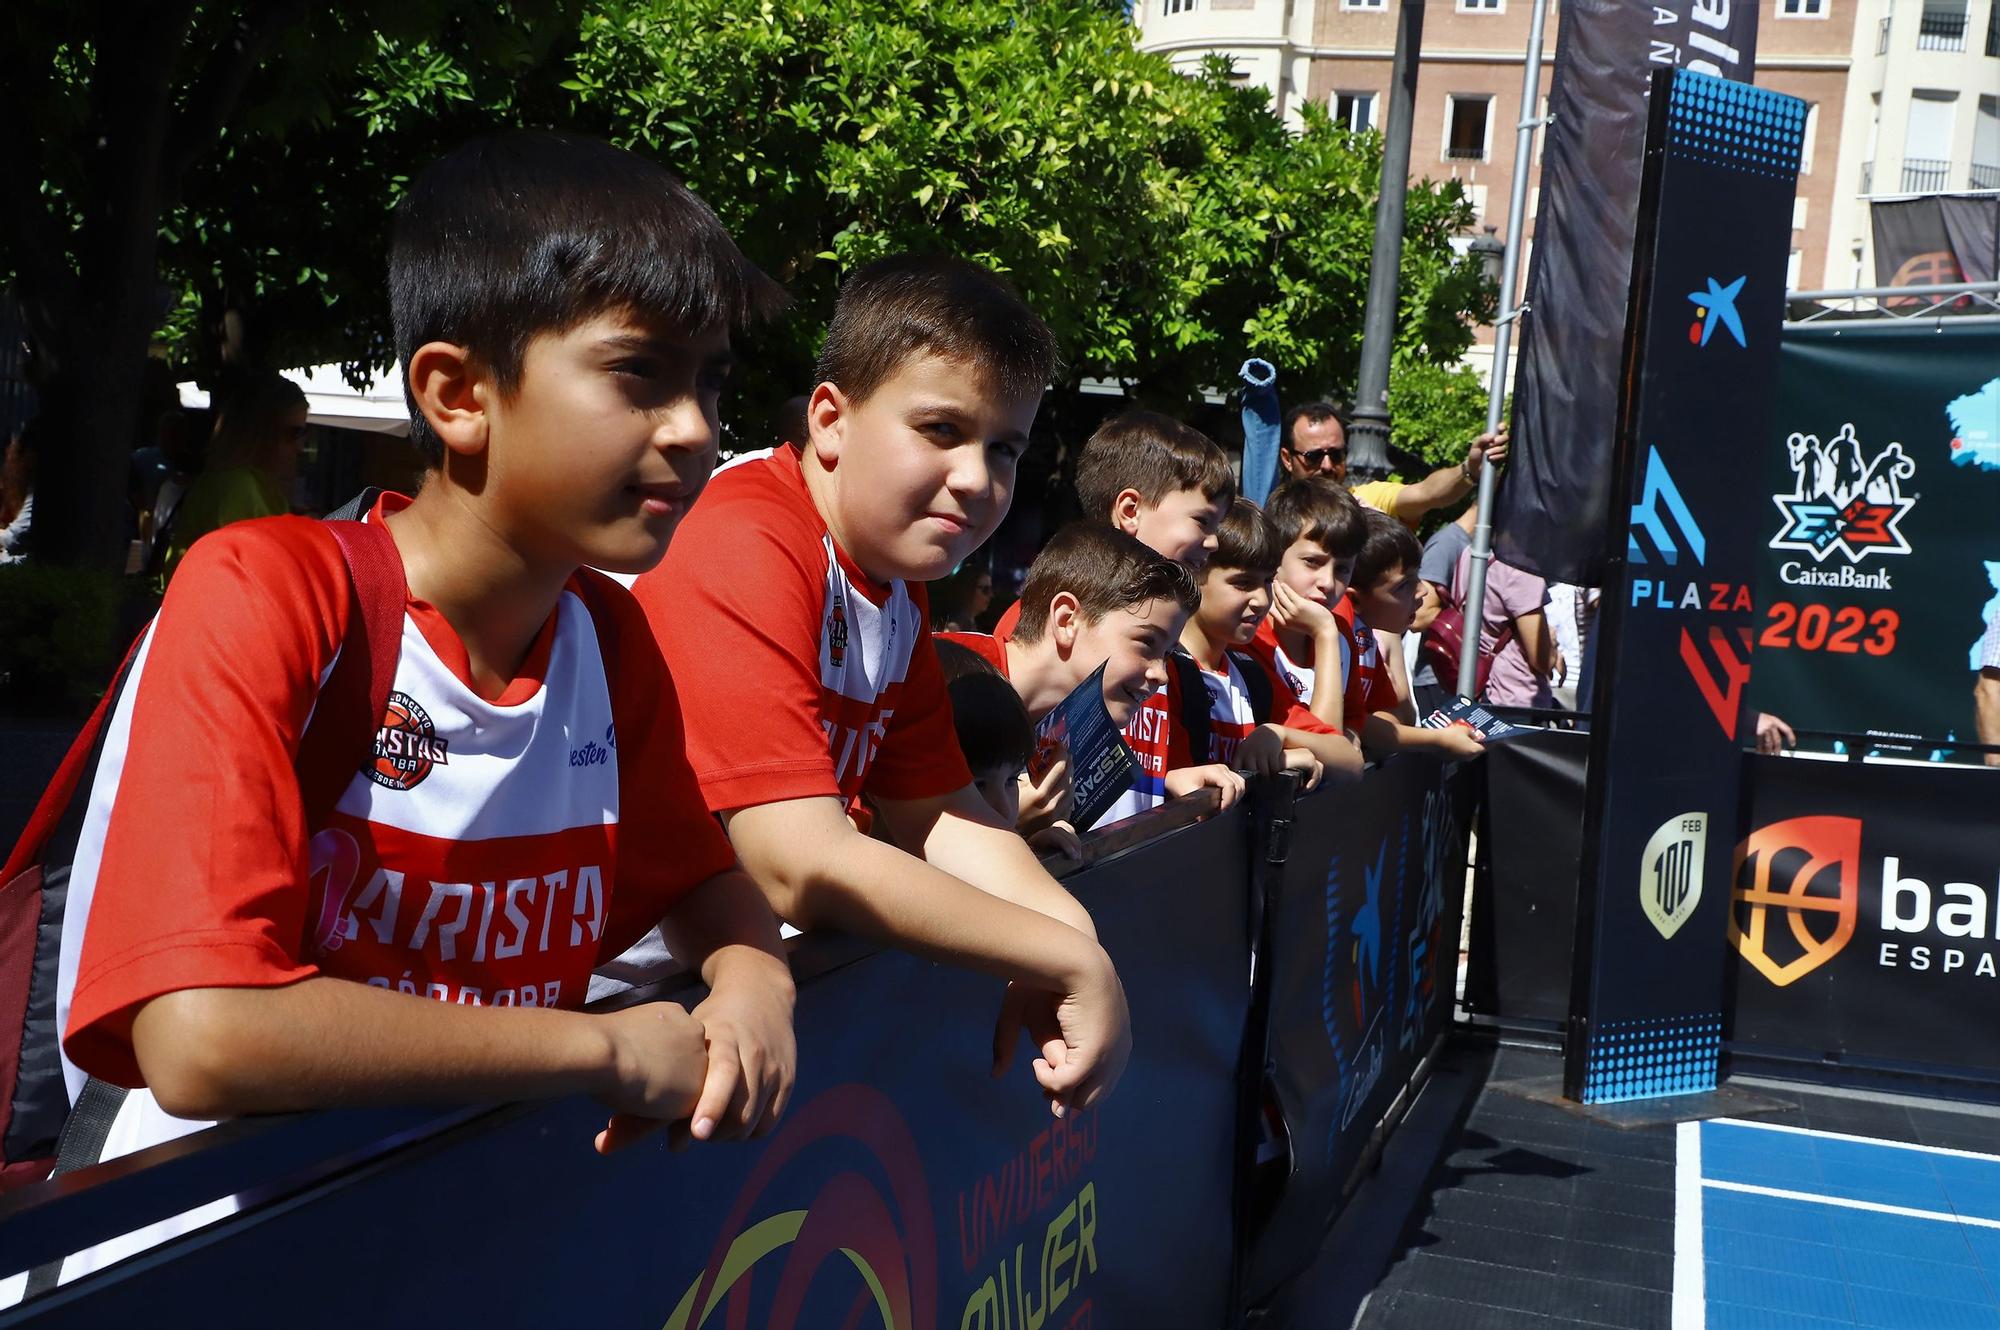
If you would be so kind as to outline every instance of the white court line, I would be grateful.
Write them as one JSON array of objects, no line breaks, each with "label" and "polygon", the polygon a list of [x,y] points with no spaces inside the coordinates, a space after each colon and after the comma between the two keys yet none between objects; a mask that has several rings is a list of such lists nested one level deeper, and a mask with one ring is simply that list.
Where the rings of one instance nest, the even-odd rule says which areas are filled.
[{"label": "white court line", "polygon": [[1799,1127],[1794,1125],[1722,1118],[1709,1119],[1716,1124],[1759,1130],[1817,1137],[1888,1148],[1916,1151],[1944,1156],[2000,1163],[2000,1155],[1986,1154],[1977,1152]]},{"label": "white court line", "polygon": [[1992,1229],[2000,1229],[2000,1219],[1964,1215],[1952,1212],[1942,1212],[1834,1196],[1743,1183],[1704,1179],[1701,1185],[1711,1188],[1767,1197]]},{"label": "white court line", "polygon": [[1675,1175],[1674,1273],[1671,1330],[1705,1330],[1705,1279],[1701,1163],[1700,1122],[1691,1121],[1678,1124]]}]

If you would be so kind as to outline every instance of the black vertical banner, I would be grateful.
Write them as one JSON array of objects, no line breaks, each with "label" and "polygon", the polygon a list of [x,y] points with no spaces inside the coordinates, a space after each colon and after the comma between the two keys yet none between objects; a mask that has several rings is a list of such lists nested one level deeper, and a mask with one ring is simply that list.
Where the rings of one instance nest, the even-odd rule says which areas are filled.
[{"label": "black vertical banner", "polygon": [[1662,70],[1654,76],[1628,305],[1612,492],[1625,502],[1608,526],[1599,660],[1564,1092],[1584,1102],[1604,1102],[1710,1089],[1716,1082],[1728,961],[1726,930],[1741,767],[1738,737],[1749,666],[1765,495],[1752,480],[1768,427],[1777,368],[1791,214],[1806,110],[1799,99],[1685,70]]},{"label": "black vertical banner", "polygon": [[1611,448],[1618,404],[1617,375],[1624,334],[1624,296],[1630,279],[1650,80],[1656,70],[1675,66],[1748,83],[1753,73],[1759,4],[1744,0],[1564,0],[1545,130],[1541,196],[1519,340],[1520,355],[1512,420],[1513,457],[1496,503],[1496,554],[1556,581],[1603,585],[1600,532],[1611,511],[1613,487]]}]

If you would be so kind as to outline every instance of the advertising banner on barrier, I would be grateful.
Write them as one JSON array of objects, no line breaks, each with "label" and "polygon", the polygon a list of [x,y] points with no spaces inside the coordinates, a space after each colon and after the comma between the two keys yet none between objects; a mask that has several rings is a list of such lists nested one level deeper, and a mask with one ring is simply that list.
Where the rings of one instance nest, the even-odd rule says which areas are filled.
[{"label": "advertising banner on barrier", "polygon": [[1732,1036],[1737,1048],[1816,1060],[1898,1064],[2000,1082],[2000,1024],[1992,1020],[2000,987],[2000,824],[1990,815],[2000,797],[2000,771],[1755,757],[1751,832],[1737,847],[1730,938],[1740,958]]},{"label": "advertising banner on barrier", "polygon": [[1789,328],[1781,355],[1778,400],[1764,453],[1769,499],[1760,519],[1764,549],[1757,595],[1760,617],[1753,696],[1756,705],[1801,728],[1929,739],[1976,738],[1971,687],[1984,626],[2000,609],[2000,328],[1950,324],[1918,328],[1873,324]]},{"label": "advertising banner on barrier", "polygon": [[1678,66],[1734,80],[1750,81],[1755,60],[1759,5],[1725,0],[1589,0],[1564,4],[1548,105],[1538,213],[1521,327],[1520,360],[1512,420],[1515,449],[1496,507],[1496,552],[1502,559],[1555,580],[1599,586],[1604,564],[1599,532],[1611,513],[1613,485],[1610,439],[1616,429],[1617,396],[1651,77],[1658,68]]},{"label": "advertising banner on barrier", "polygon": [[1530,729],[1513,741],[1489,749],[1475,776],[1481,784],[1478,865],[1473,898],[1465,1002],[1468,1010],[1508,1025],[1557,1029],[1567,1019],[1589,735],[1578,731]]},{"label": "advertising banner on barrier", "polygon": [[1290,847],[1277,896],[1269,903],[1267,972],[1272,991],[1266,1065],[1289,1140],[1289,1173],[1277,1202],[1252,1233],[1246,1292],[1254,1305],[1311,1261],[1346,1197],[1370,1136],[1451,1018],[1464,885],[1471,774],[1427,760],[1403,756],[1370,774],[1363,784],[1323,790],[1300,799],[1293,812]]},{"label": "advertising banner on barrier", "polygon": [[1120,969],[1133,1016],[1134,1055],[1116,1092],[1099,1107],[1055,1120],[1029,1076],[1027,1047],[997,1080],[989,1071],[1000,981],[896,952],[870,953],[805,981],[798,1006],[799,1080],[789,1113],[769,1139],[667,1150],[662,1136],[601,1159],[590,1148],[607,1110],[583,1098],[495,1113],[373,1166],[341,1169],[161,1252],[95,1277],[85,1297],[56,1296],[20,1311],[39,1327],[196,1323],[206,1327],[460,1325],[896,1330],[1094,1330],[1132,1326],[1224,1326],[1230,1317],[1238,1068],[1250,992],[1245,813],[1241,807],[1094,867],[1072,879]]},{"label": "advertising banner on barrier", "polygon": [[1797,98],[1681,70],[1656,75],[1631,298],[1615,491],[1624,501],[1608,543],[1588,791],[1564,1090],[1585,1103],[1712,1089],[1717,1073],[1727,952],[1723,942],[1729,835],[1736,812],[1744,686],[1749,674],[1761,496],[1744,486],[1737,459],[1766,434],[1776,369],[1792,206],[1807,106]]}]

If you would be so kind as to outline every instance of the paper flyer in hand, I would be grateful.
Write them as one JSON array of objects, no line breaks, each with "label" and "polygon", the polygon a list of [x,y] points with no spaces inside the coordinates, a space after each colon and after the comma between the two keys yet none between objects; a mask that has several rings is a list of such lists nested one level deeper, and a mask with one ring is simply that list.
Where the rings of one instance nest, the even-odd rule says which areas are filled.
[{"label": "paper flyer in hand", "polygon": [[1456,698],[1421,721],[1422,727],[1440,729],[1455,725],[1463,725],[1479,734],[1486,743],[1495,743],[1522,736],[1528,732],[1525,728],[1507,723],[1494,716],[1482,706],[1463,698]]},{"label": "paper flyer in hand", "polygon": [[1036,749],[1029,771],[1037,780],[1055,759],[1057,744],[1066,744],[1070,755],[1073,798],[1072,823],[1080,833],[1093,825],[1129,787],[1138,763],[1107,711],[1103,697],[1103,665],[1046,715],[1036,726]]}]

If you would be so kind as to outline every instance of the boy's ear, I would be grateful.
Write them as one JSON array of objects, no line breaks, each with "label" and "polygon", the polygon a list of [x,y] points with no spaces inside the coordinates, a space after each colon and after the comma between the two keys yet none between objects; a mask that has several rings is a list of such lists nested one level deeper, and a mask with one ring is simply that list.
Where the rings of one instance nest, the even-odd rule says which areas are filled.
[{"label": "boy's ear", "polygon": [[1048,631],[1052,641],[1065,658],[1074,648],[1079,631],[1082,626],[1079,600],[1071,593],[1064,591],[1058,593],[1052,598],[1048,614]]},{"label": "boy's ear", "polygon": [[831,470],[837,465],[844,443],[844,429],[851,405],[839,388],[830,382],[822,382],[816,386],[808,400],[806,411],[807,435],[806,445],[824,469]]},{"label": "boy's ear", "polygon": [[1132,487],[1120,490],[1113,500],[1109,519],[1112,525],[1127,534],[1136,536],[1143,502],[1140,492]]},{"label": "boy's ear", "polygon": [[487,408],[494,385],[476,365],[468,348],[443,341],[424,344],[410,356],[406,368],[411,398],[447,451],[469,457],[485,450],[489,436]]}]

